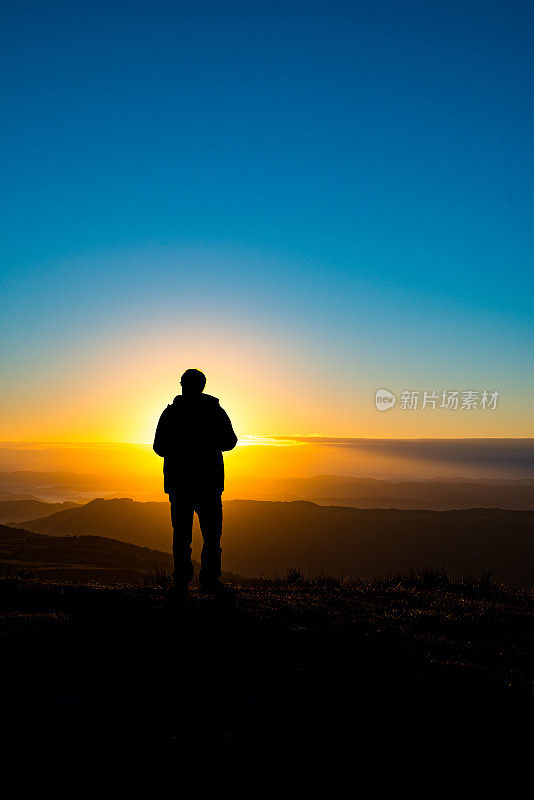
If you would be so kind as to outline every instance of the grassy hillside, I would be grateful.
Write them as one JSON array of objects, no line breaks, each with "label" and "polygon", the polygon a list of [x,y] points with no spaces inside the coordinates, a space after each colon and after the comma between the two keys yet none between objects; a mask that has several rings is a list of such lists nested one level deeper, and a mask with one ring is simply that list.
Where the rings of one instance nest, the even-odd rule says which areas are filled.
[{"label": "grassy hillside", "polygon": [[[534,586],[532,565],[534,556],[534,511],[513,511],[497,509],[477,509],[453,511],[431,511],[379,510],[321,506],[306,501],[280,502],[235,500],[224,503],[223,563],[228,570],[247,576],[270,575],[294,567],[312,575],[327,573],[369,579],[424,565],[431,565],[462,573],[494,572],[498,579],[524,586]],[[171,550],[171,532],[168,503],[140,503],[129,500],[99,500],[20,525],[30,530],[51,535],[82,534],[100,535],[162,550]]]},{"label": "grassy hillside", "polygon": [[509,592],[490,582],[455,583],[433,574],[385,583],[355,584],[304,580],[293,574],[286,581],[261,581],[238,587],[235,602],[222,604],[193,592],[183,614],[179,614],[159,588],[101,590],[27,581],[0,581],[0,639],[3,649],[0,695],[0,746],[5,762],[26,785],[31,776],[71,788],[79,782],[121,786],[120,790],[183,786],[188,776],[203,788],[213,778],[236,794],[237,786],[255,792],[258,785],[308,792],[325,780],[331,793],[368,790],[433,796],[441,790],[465,790],[474,796],[490,787],[509,797],[520,796],[519,786],[530,778],[534,711],[532,699],[534,614],[532,595]]}]

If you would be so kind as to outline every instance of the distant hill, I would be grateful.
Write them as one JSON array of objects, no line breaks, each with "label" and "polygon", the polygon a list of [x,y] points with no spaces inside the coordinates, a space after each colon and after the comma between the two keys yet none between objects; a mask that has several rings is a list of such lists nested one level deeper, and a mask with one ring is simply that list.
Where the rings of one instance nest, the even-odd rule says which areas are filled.
[{"label": "distant hill", "polygon": [[236,572],[251,575],[279,573],[296,566],[306,574],[322,573],[371,579],[425,565],[445,568],[456,573],[480,573],[492,570],[499,580],[534,587],[534,511],[511,511],[496,509],[476,509],[456,511],[414,511],[359,509],[322,506],[300,501],[288,503],[232,501],[224,505],[225,527],[223,552],[226,566]]},{"label": "distant hill", "polygon": [[327,475],[260,482],[264,495],[263,499],[282,499],[281,492],[292,493],[291,499],[308,499],[322,504],[350,506],[364,508],[386,508],[446,510],[476,508],[534,509],[534,480],[519,480],[463,480],[442,478],[422,481],[397,481],[378,479]]},{"label": "distant hill", "polygon": [[[449,511],[360,509],[317,505],[309,501],[279,502],[232,500],[224,503],[223,561],[225,568],[241,575],[252,576],[280,573],[291,567],[298,567],[306,574],[328,573],[370,579],[421,566],[441,566],[453,572],[478,574],[491,569],[499,580],[534,587],[533,559],[534,555],[534,511],[514,511],[498,509],[476,509]],[[98,499],[87,504],[15,526],[50,535],[83,534],[101,535],[150,547],[169,551],[171,546],[171,527],[168,503],[140,503],[125,499],[111,500]]]},{"label": "distant hill", "polygon": [[[521,510],[534,509],[534,479],[434,478],[426,480],[397,480],[335,475],[316,475],[296,478],[269,478],[248,476],[244,487],[239,480],[234,486],[230,480],[226,495],[227,499],[268,500],[309,500],[325,505],[341,505],[365,508],[433,509],[438,510],[478,508],[498,508]],[[150,485],[140,476],[117,473],[112,476],[71,472],[43,472],[19,470],[11,472],[0,472],[0,500],[15,499],[11,494],[18,492],[51,502],[70,501],[82,503],[96,497],[115,498],[134,498],[139,501],[162,502],[164,498],[161,481],[156,485]],[[2,498],[1,491],[8,495]]]},{"label": "distant hill", "polygon": [[[429,509],[429,502],[421,501],[411,498],[401,499],[394,497],[369,496],[371,497],[362,496],[364,497],[316,497],[310,498],[313,502],[320,505],[341,506],[356,508],[400,509],[403,510],[425,510]],[[432,509],[435,510],[450,510],[448,509]]]},{"label": "distant hill", "polygon": [[61,471],[51,472],[42,472],[26,470],[19,470],[10,472],[0,471],[0,490],[9,493],[19,493],[30,494],[36,498],[51,502],[59,502],[63,501],[84,502],[97,496],[120,493],[132,487],[132,478],[128,479],[121,475],[114,476]]},{"label": "distant hill", "polygon": [[111,499],[98,498],[84,505],[80,505],[54,514],[18,524],[18,526],[37,532],[57,536],[73,534],[109,536],[120,541],[130,542],[167,551],[171,551],[172,537],[169,503],[139,502],[127,498]]},{"label": "distant hill", "polygon": [[17,493],[6,491],[0,491],[0,501],[31,500],[40,500],[40,498],[32,494],[24,493]]},{"label": "distant hill", "polygon": [[28,499],[0,500],[0,523],[8,522],[21,522],[39,517],[44,517],[79,505],[68,501],[60,503],[49,503],[36,499]]},{"label": "distant hill", "polygon": [[[173,570],[172,556],[168,553],[100,536],[68,536],[54,537],[0,524],[0,572],[30,571],[35,577],[58,580],[71,579],[80,580],[123,581],[151,573],[161,572],[170,576]],[[247,579],[224,570],[221,576],[223,580],[242,580]],[[195,572],[198,576],[199,564],[193,560]]]},{"label": "distant hill", "polygon": [[61,569],[63,571],[89,571],[110,570],[124,572],[144,573],[159,570],[168,572],[172,571],[172,559],[169,554],[99,536],[78,536],[52,537],[10,527],[0,524],[0,563],[2,567],[23,568],[39,573]]}]

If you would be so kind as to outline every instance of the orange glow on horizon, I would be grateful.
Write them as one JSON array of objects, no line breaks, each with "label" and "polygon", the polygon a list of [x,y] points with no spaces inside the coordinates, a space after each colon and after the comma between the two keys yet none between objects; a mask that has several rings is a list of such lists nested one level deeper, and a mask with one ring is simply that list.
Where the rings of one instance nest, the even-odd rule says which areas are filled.
[{"label": "orange glow on horizon", "polygon": [[113,338],[76,345],[67,357],[64,353],[29,373],[17,366],[1,398],[0,439],[12,441],[85,442],[151,442],[159,414],[180,390],[180,373],[195,363],[208,377],[206,392],[217,396],[231,417],[237,436],[247,445],[270,439],[275,432],[299,431],[299,435],[343,436],[381,438],[448,438],[501,436],[521,437],[530,432],[530,407],[504,395],[501,407],[496,412],[402,411],[397,408],[380,414],[375,408],[376,366],[360,363],[351,375],[339,365],[331,373],[317,374],[317,360],[305,342],[296,339],[289,345],[281,333],[260,330],[244,338],[237,326],[210,331],[192,323],[185,331],[170,327],[119,333]]}]

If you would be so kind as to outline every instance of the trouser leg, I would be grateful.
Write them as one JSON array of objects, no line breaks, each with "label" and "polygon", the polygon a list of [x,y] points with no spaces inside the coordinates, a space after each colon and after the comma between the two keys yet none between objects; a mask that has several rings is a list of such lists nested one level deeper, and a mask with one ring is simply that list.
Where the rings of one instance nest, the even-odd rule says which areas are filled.
[{"label": "trouser leg", "polygon": [[201,566],[199,578],[200,582],[205,585],[216,582],[221,574],[221,551],[220,543],[222,532],[222,504],[221,493],[217,491],[210,494],[202,495],[195,504],[203,539],[203,546],[201,556]]},{"label": "trouser leg", "polygon": [[180,589],[191,581],[194,571],[191,556],[192,531],[194,507],[193,501],[189,498],[172,498],[170,505],[173,530],[173,543],[174,575],[175,585]]}]

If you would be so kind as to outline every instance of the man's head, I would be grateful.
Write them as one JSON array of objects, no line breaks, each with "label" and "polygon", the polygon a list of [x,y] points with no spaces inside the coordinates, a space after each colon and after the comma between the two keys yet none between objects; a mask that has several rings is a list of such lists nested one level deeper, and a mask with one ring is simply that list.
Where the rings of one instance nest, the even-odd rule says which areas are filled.
[{"label": "man's head", "polygon": [[206,384],[206,377],[202,372],[193,368],[185,371],[181,377],[180,381],[182,388],[182,394],[190,396],[199,395],[202,393]]}]

